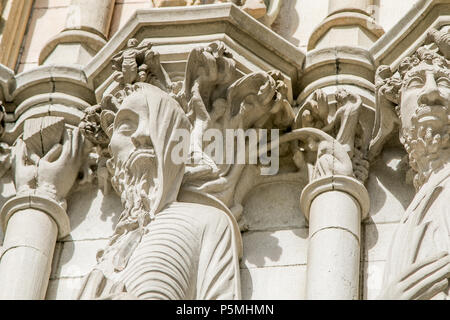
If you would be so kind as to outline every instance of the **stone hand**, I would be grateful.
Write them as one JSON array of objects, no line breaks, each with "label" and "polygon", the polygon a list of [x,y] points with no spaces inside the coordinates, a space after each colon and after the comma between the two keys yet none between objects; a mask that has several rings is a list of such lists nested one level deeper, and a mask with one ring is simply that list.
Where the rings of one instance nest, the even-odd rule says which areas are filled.
[{"label": "stone hand", "polygon": [[66,129],[64,134],[63,145],[57,143],[38,163],[37,187],[40,191],[54,195],[57,201],[65,198],[72,187],[76,179],[81,167],[83,155],[84,138],[78,128],[73,129],[73,131]]},{"label": "stone hand", "polygon": [[382,292],[379,299],[388,300],[424,300],[433,298],[437,294],[447,289],[449,285],[450,271],[450,256],[447,251],[439,254],[414,264],[403,274],[395,280],[384,290]]},{"label": "stone hand", "polygon": [[18,194],[27,192],[32,189],[36,189],[37,169],[37,164],[40,159],[36,154],[29,154],[25,142],[21,139],[19,139],[16,144],[13,152],[14,156],[14,160],[12,164],[14,173],[15,181],[16,193]]}]

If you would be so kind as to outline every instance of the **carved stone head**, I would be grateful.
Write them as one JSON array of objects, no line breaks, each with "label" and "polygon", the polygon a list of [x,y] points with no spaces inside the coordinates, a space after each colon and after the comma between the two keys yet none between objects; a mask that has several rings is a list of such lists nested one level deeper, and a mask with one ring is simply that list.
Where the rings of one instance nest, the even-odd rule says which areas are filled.
[{"label": "carved stone head", "polygon": [[[109,149],[112,157],[107,164],[109,171],[113,174],[112,183],[125,205],[126,220],[121,222],[145,224],[149,222],[144,219],[150,218],[156,214],[169,203],[175,201],[180,187],[184,172],[184,164],[175,164],[171,157],[172,151],[179,139],[174,132],[178,129],[190,130],[190,123],[178,103],[165,92],[155,86],[145,83],[137,83],[124,90],[124,97],[116,112],[108,110],[103,111],[101,116],[102,128],[110,138]],[[144,211],[146,217],[141,217]]]},{"label": "carved stone head", "polygon": [[[448,42],[436,40],[432,43],[421,47],[412,55],[403,59],[399,66],[397,73],[393,74],[388,66],[380,66],[377,71],[376,85],[377,89],[377,118],[375,126],[374,137],[371,143],[372,154],[379,153],[383,142],[394,127],[394,123],[398,123],[400,127],[400,140],[408,153],[411,168],[417,173],[414,179],[414,184],[417,189],[427,181],[429,176],[444,166],[450,159],[449,119],[450,95],[450,72],[449,68],[450,62],[445,58],[448,54]],[[445,40],[449,38],[440,37]]]},{"label": "carved stone head", "polygon": [[422,47],[417,51],[416,55],[403,61],[399,68],[403,79],[402,84],[399,94],[399,113],[403,135],[407,135],[414,128],[420,126],[425,126],[438,131],[447,126],[448,118],[448,110],[450,99],[450,72],[446,60],[441,56],[429,49]]}]

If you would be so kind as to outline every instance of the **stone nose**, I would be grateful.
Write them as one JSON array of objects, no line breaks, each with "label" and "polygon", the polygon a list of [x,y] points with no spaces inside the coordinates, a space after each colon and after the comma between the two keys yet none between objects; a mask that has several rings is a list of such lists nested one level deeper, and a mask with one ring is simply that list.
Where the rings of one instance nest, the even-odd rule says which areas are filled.
[{"label": "stone nose", "polygon": [[443,105],[444,102],[444,98],[441,93],[435,79],[433,75],[428,75],[426,81],[418,100],[419,104],[424,104],[429,106],[438,105]]}]

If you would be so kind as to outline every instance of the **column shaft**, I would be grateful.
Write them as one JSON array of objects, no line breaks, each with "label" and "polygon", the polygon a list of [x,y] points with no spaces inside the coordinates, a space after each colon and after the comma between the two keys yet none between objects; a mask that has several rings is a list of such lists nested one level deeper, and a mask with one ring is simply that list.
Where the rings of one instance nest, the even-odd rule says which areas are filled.
[{"label": "column shaft", "polygon": [[339,191],[329,191],[319,194],[312,202],[310,212],[310,233],[308,253],[307,282],[307,299],[358,299],[360,252],[360,228],[361,214],[359,205],[355,199],[347,193]]},{"label": "column shaft", "polygon": [[30,208],[19,211],[12,215],[8,222],[0,263],[0,299],[16,299],[27,300],[44,299],[46,292],[49,280],[53,255],[58,233],[58,228],[54,219],[42,211]]},{"label": "column shaft", "polygon": [[41,51],[39,58],[39,64],[56,64],[65,65],[69,64],[86,65],[106,43],[108,36],[115,3],[115,0],[72,0],[68,12],[65,29],[47,42]]},{"label": "column shaft", "polygon": [[71,0],[71,6],[66,25],[66,29],[80,29],[95,33],[97,33],[106,39],[108,35],[115,2],[114,0]]}]

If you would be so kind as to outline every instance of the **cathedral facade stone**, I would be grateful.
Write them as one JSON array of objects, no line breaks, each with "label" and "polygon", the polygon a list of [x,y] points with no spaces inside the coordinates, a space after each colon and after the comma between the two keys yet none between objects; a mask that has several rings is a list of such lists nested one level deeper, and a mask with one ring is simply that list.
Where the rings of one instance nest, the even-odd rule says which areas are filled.
[{"label": "cathedral facade stone", "polygon": [[113,299],[193,300],[310,299],[367,300],[376,299],[450,299],[450,3],[446,0],[320,0],[316,1],[256,0],[174,1],[129,0],[6,0],[0,2],[0,202],[0,299]]}]

